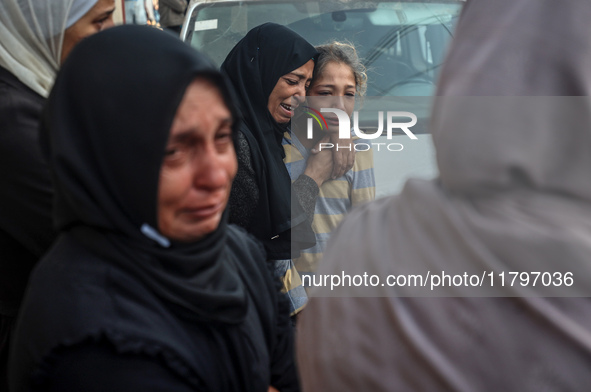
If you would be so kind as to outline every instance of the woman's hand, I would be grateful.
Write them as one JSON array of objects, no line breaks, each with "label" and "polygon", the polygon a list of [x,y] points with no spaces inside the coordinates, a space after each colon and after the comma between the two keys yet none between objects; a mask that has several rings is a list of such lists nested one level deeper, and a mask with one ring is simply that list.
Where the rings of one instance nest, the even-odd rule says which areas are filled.
[{"label": "woman's hand", "polygon": [[313,154],[309,156],[304,174],[312,178],[317,183],[319,187],[326,181],[332,178],[333,168],[333,152],[329,149],[325,148],[321,150],[319,147],[320,143],[328,143],[329,137],[325,137],[320,140],[312,150]]},{"label": "woman's hand", "polygon": [[[332,151],[333,168],[330,179],[335,179],[342,176],[353,167],[355,159],[355,153],[354,144],[352,138],[350,137],[346,139],[339,139],[339,132],[332,132],[328,134],[328,141],[324,140],[326,142],[333,144]],[[321,151],[316,147],[312,151],[313,154],[317,154]]]}]

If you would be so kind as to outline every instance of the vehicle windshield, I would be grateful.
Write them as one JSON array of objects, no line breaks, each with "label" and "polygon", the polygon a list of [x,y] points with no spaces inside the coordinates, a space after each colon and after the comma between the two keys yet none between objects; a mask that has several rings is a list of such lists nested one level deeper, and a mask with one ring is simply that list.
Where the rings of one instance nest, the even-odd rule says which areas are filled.
[{"label": "vehicle windshield", "polygon": [[[431,107],[437,79],[461,9],[465,2],[461,0],[356,1],[350,0],[232,1],[218,0],[191,1],[181,36],[195,48],[206,53],[219,67],[233,47],[251,29],[266,22],[273,22],[288,26],[314,45],[326,44],[332,41],[346,41],[354,44],[362,61],[367,68],[367,96],[356,100],[355,110],[359,111],[358,121],[360,130],[366,134],[378,134],[380,127],[383,131],[380,137],[370,140],[373,154],[377,198],[399,192],[408,178],[433,179],[438,173],[434,148],[429,129]],[[411,130],[418,138],[412,140],[399,128],[389,129],[392,122],[408,122],[409,118],[388,120],[388,114],[398,112],[412,113],[417,119]]]},{"label": "vehicle windshield", "polygon": [[190,9],[188,21],[183,31],[183,38],[194,47],[208,54],[219,66],[234,45],[252,28],[266,22],[273,22],[285,25],[297,32],[314,45],[324,44],[335,40],[353,42],[368,69],[368,96],[429,96],[434,93],[435,83],[463,3],[462,1],[367,1],[298,1],[289,2],[265,1],[235,2],[231,1],[206,2],[194,2]]}]

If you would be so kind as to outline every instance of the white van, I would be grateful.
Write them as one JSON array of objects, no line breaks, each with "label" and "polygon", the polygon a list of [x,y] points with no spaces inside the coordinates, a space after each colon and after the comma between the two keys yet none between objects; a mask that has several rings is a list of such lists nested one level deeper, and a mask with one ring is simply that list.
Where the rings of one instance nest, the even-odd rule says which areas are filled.
[{"label": "white van", "polygon": [[[406,111],[414,113],[418,120],[412,130],[419,138],[411,141],[400,129],[388,140],[386,135],[372,141],[380,150],[374,149],[376,192],[378,197],[398,192],[407,177],[433,178],[437,173],[433,147],[428,127],[431,101],[442,64],[464,1],[460,0],[355,1],[351,0],[279,0],[248,0],[244,1],[222,0],[191,0],[181,34],[182,39],[209,56],[219,65],[237,42],[252,28],[266,22],[274,22],[288,26],[315,46],[335,40],[353,42],[368,71],[367,98],[357,103],[364,106],[360,116],[360,129],[375,133],[379,111]],[[385,146],[397,145],[390,151]]]}]

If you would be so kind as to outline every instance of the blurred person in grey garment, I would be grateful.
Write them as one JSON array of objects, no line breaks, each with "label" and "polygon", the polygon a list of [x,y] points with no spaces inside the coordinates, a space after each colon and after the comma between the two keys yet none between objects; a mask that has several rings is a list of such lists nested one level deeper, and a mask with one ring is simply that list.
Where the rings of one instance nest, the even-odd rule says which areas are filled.
[{"label": "blurred person in grey garment", "polygon": [[188,4],[188,0],[159,0],[159,6],[158,10],[160,17],[160,25],[180,36],[180,34],[186,11]]},{"label": "blurred person in grey garment", "polygon": [[125,0],[125,18],[126,24],[137,24],[142,25],[149,24],[153,24],[155,19],[154,14],[154,8],[151,0]]},{"label": "blurred person in grey garment", "polygon": [[[412,288],[382,285],[367,289],[374,297],[347,295],[328,297],[319,286],[299,319],[297,353],[303,391],[586,391],[591,383],[591,180],[591,2],[582,0],[472,0],[466,4],[441,76],[433,113],[432,130],[440,175],[434,180],[409,180],[399,195],[372,202],[351,213],[331,239],[318,275],[356,274],[368,271],[386,282],[386,277],[416,272],[467,271],[486,273],[483,288],[462,284],[444,290],[448,298],[430,297],[429,288]],[[520,273],[515,283],[508,280],[509,272]],[[496,280],[493,288],[490,282],[490,272]],[[536,270],[542,276],[534,283]],[[504,287],[499,275],[505,273]]]}]

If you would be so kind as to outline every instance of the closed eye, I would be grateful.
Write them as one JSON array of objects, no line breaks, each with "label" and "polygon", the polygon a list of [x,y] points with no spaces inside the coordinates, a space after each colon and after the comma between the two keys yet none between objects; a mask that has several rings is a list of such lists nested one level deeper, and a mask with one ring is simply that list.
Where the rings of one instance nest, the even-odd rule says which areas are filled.
[{"label": "closed eye", "polygon": [[169,157],[174,155],[178,153],[179,151],[178,149],[174,148],[170,148],[165,150],[165,156]]},{"label": "closed eye", "polygon": [[231,132],[223,132],[218,134],[217,134],[215,138],[217,140],[231,140],[232,134]]}]

